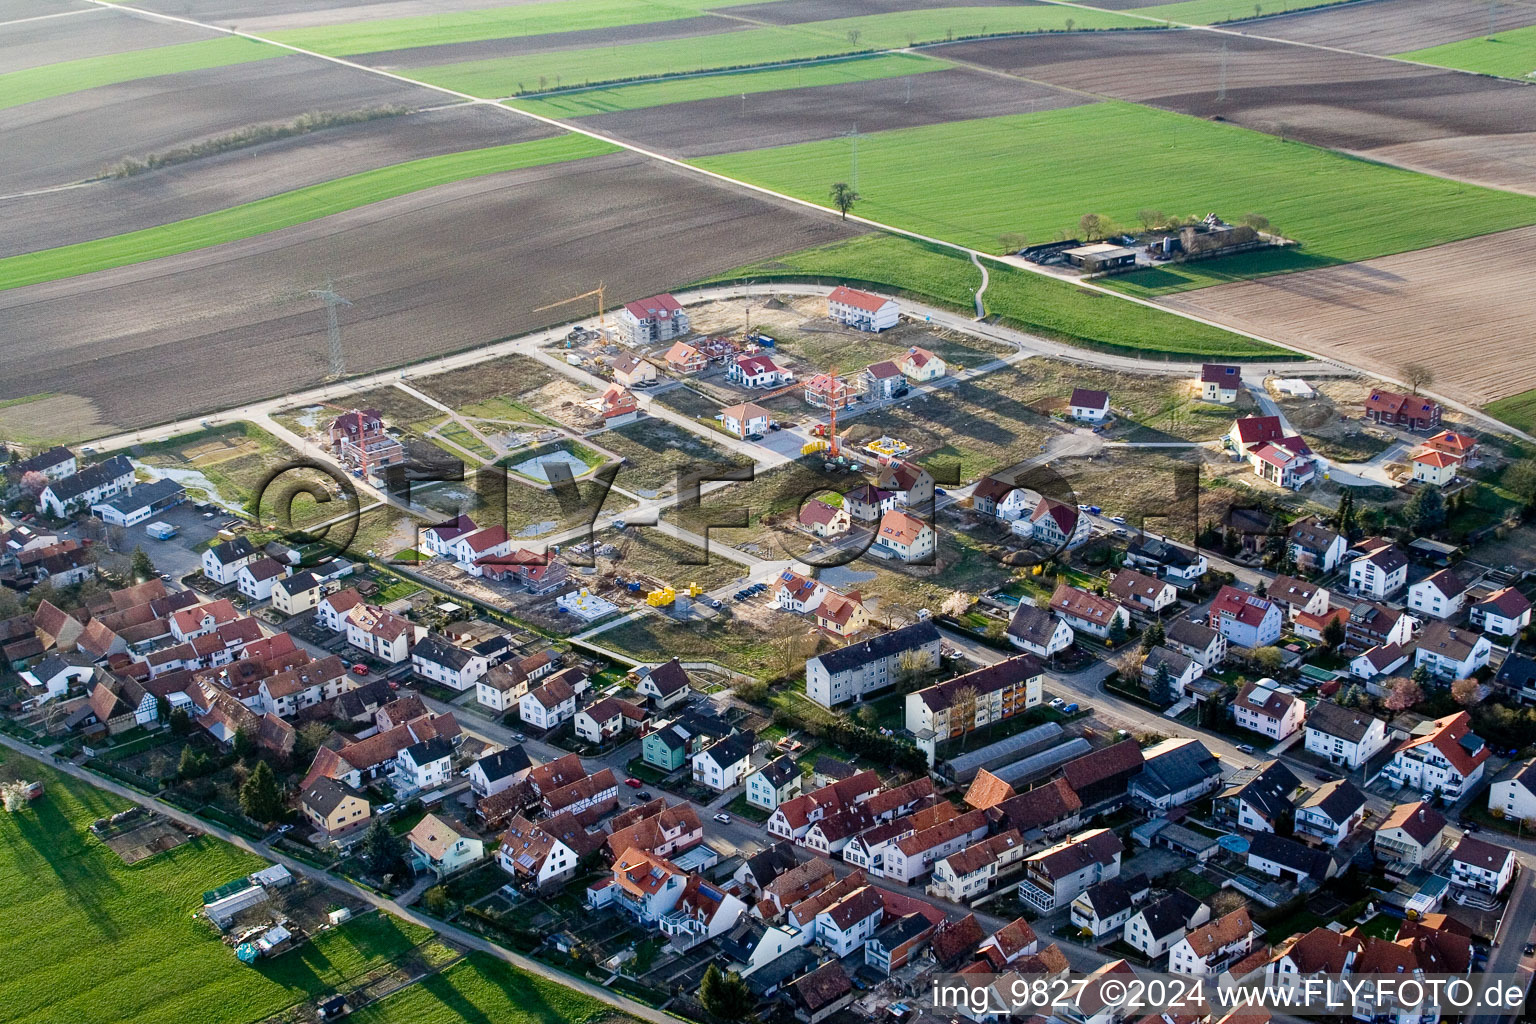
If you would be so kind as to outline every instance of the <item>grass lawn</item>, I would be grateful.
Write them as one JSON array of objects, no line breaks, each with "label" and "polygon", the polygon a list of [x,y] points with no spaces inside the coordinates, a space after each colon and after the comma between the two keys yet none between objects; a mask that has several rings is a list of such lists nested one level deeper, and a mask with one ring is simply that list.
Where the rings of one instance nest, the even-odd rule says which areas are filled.
[{"label": "grass lawn", "polygon": [[462,450],[487,463],[495,460],[497,456],[488,446],[457,421],[449,421],[437,431],[438,436]]},{"label": "grass lawn", "polygon": [[206,69],[284,56],[288,51],[241,37],[225,37],[61,62],[0,74],[0,109],[11,107],[83,90],[129,81],[180,72]]},{"label": "grass lawn", "polygon": [[750,675],[759,676],[777,674],[783,667],[776,651],[774,639],[757,627],[734,618],[680,623],[661,615],[647,615],[604,632],[594,639],[595,643],[645,662],[662,662],[677,657],[685,661],[711,661]]},{"label": "grass lawn", "polygon": [[742,792],[726,805],[726,811],[736,817],[760,824],[765,822],[772,816],[771,812],[748,802],[746,793]]},{"label": "grass lawn", "polygon": [[266,34],[274,40],[328,54],[358,54],[429,45],[439,45],[639,24],[699,16],[710,10],[758,2],[754,0],[649,0],[642,4],[627,0],[549,0],[539,3],[407,17],[366,20],[323,27],[283,30]]},{"label": "grass lawn", "polygon": [[549,51],[510,58],[497,58],[406,69],[407,76],[483,98],[508,97],[566,86],[591,85],[723,69],[731,69],[889,49],[950,39],[1014,33],[1064,31],[1069,19],[1077,29],[1136,28],[1147,24],[1115,13],[1044,5],[1019,7],[960,7],[885,13],[625,45]]},{"label": "grass lawn", "polygon": [[[1059,340],[1090,347],[1172,355],[1242,359],[1283,356],[1283,351],[1234,333],[1145,306],[1131,304],[1060,281],[1010,267],[989,266],[990,284],[983,298],[989,312],[1006,323]],[[979,270],[962,254],[945,248],[887,234],[871,234],[844,242],[818,247],[738,268],[717,280],[815,279],[872,286],[952,309],[974,312],[973,295],[980,282]],[[663,403],[678,391],[662,395]]]},{"label": "grass lawn", "polygon": [[1483,407],[1485,412],[1505,423],[1527,432],[1536,432],[1536,389],[1496,400]]},{"label": "grass lawn", "polygon": [[499,1024],[585,1024],[615,1015],[611,1007],[565,986],[535,977],[478,951],[454,966],[352,1014],[350,1019],[361,1024],[457,1024],[495,1021]]},{"label": "grass lawn", "polygon": [[1536,71],[1536,25],[1496,33],[1493,37],[1484,36],[1398,54],[1401,58],[1452,68],[1517,79],[1526,80]]},{"label": "grass lawn", "polygon": [[[215,495],[234,508],[248,508],[258,491],[274,471],[300,458],[300,454],[278,438],[252,423],[241,421],[135,447],[133,458],[154,470],[174,477],[186,486],[190,494]],[[310,479],[333,490],[335,482],[314,471],[294,471],[293,479]],[[340,509],[332,508],[329,514],[336,514]],[[295,519],[301,518],[296,507]]]},{"label": "grass lawn", "polygon": [[207,836],[129,867],[86,831],[91,821],[124,808],[124,801],[6,750],[0,763],[0,779],[44,779],[47,795],[19,815],[0,814],[0,917],[12,924],[0,938],[0,1001],[6,1021],[82,1024],[151,1024],[203,1020],[248,1024],[315,997],[384,964],[431,937],[431,932],[380,914],[366,915],[288,954],[251,968],[240,964],[210,925],[192,917],[203,892],[266,865],[263,861]]},{"label": "grass lawn", "polygon": [[105,238],[22,254],[0,260],[0,290],[146,261],[266,233],[375,202],[459,180],[531,166],[568,161],[616,150],[614,146],[582,136],[564,136],[425,158],[347,176],[180,221]]},{"label": "grass lawn", "polygon": [[1395,939],[1401,924],[1401,920],[1385,914],[1379,914],[1359,926],[1361,934],[1391,941]]},{"label": "grass lawn", "polygon": [[697,435],[665,420],[647,418],[597,435],[595,442],[629,460],[614,482],[618,486],[643,493],[666,494],[676,491],[679,471],[691,472],[701,467],[723,465],[738,466],[747,463],[746,459],[730,450],[714,445]]},{"label": "grass lawn", "polygon": [[[1303,243],[1300,249],[1163,267],[1112,279],[1115,286],[1142,296],[1184,290],[1222,281],[1351,262],[1536,223],[1536,200],[1370,163],[1250,130],[1126,103],[1106,102],[1068,109],[981,119],[870,134],[859,138],[860,215],[987,251],[1003,252],[1002,234],[1019,232],[1034,240],[1076,231],[1080,216],[1093,212],[1130,224],[1140,209],[1215,211],[1234,220],[1252,211],[1270,218],[1277,230]],[[838,139],[701,158],[702,167],[826,205],[828,183],[846,178],[850,142]],[[945,159],[913,160],[916,153],[944,153]],[[1143,173],[1149,160],[1158,163],[1157,176]]]},{"label": "grass lawn", "polygon": [[1135,9],[1132,13],[1150,17],[1161,18],[1184,24],[1203,25],[1253,18],[1258,14],[1266,16],[1342,3],[1346,0],[1248,0],[1182,0],[1184,1]]},{"label": "grass lawn", "polygon": [[947,62],[915,54],[904,53],[833,60],[824,63],[773,69],[730,72],[701,77],[577,91],[571,93],[515,99],[507,103],[516,108],[554,118],[572,118],[714,98],[908,76],[953,67]]}]

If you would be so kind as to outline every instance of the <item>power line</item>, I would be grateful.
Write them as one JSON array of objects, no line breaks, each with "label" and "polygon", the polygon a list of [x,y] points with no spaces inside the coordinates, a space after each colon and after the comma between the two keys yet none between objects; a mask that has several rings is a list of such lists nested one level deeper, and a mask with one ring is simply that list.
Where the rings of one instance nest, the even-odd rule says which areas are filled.
[{"label": "power line", "polygon": [[327,313],[328,349],[331,379],[339,379],[345,375],[345,358],[341,343],[338,309],[342,305],[351,306],[352,303],[336,293],[330,283],[323,289],[315,289],[307,293],[319,299],[325,304]]}]

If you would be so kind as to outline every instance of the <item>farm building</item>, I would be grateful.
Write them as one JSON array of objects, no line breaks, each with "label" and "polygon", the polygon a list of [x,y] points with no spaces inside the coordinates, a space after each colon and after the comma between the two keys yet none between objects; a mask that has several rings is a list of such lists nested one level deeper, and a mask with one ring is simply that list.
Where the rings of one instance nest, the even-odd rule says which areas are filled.
[{"label": "farm building", "polygon": [[1090,273],[1099,273],[1123,267],[1134,267],[1136,260],[1136,253],[1132,248],[1101,242],[1088,244],[1065,250],[1062,254],[1070,265],[1080,268]]},{"label": "farm building", "polygon": [[629,344],[642,345],[668,340],[686,335],[689,331],[689,318],[675,298],[668,294],[663,294],[625,304],[618,319],[627,332]]},{"label": "farm building", "polygon": [[897,326],[899,318],[899,308],[895,300],[887,299],[865,292],[839,285],[828,296],[830,318],[859,330],[878,332]]}]

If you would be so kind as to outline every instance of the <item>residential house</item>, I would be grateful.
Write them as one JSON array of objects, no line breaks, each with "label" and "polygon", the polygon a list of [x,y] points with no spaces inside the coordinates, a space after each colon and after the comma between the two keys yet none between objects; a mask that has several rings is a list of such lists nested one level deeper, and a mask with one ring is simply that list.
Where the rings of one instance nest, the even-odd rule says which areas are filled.
[{"label": "residential house", "polygon": [[1050,659],[1056,654],[1071,647],[1075,639],[1074,631],[1065,621],[1055,616],[1049,608],[1021,603],[1015,609],[1006,632],[1009,642],[1014,646],[1042,658]]},{"label": "residential house", "polygon": [[608,696],[593,701],[577,711],[574,717],[573,729],[577,736],[592,743],[599,744],[607,743],[620,736],[631,726],[637,728],[646,718],[646,712],[636,704],[617,697]]},{"label": "residential house", "polygon": [[1531,624],[1532,603],[1518,590],[1511,586],[1493,591],[1485,597],[1475,600],[1469,609],[1469,624],[1489,636],[1514,637]]},{"label": "residential house", "polygon": [[907,695],[905,699],[905,726],[914,734],[930,731],[940,738],[956,737],[993,722],[1010,718],[1040,704],[1043,698],[1044,665],[1033,654],[1020,654]]},{"label": "residential house", "polygon": [[1425,665],[1434,676],[1447,680],[1468,678],[1488,664],[1492,649],[1491,641],[1475,630],[1453,627],[1442,621],[1431,621],[1419,632],[1415,648],[1415,665]]},{"label": "residential house", "polygon": [[1217,402],[1223,404],[1234,404],[1237,399],[1238,390],[1242,385],[1240,367],[1234,365],[1204,364],[1201,371],[1200,382],[1202,397],[1205,401]]},{"label": "residential house", "polygon": [[1049,604],[1051,610],[1076,632],[1083,632],[1107,640],[1118,624],[1119,629],[1126,630],[1130,624],[1130,617],[1126,609],[1114,600],[1095,595],[1061,582],[1055,589]]},{"label": "residential house", "polygon": [[888,977],[892,972],[906,967],[931,938],[938,924],[943,922],[943,913],[933,907],[928,914],[916,911],[900,916],[887,912],[884,923],[867,941],[864,947],[865,965]]},{"label": "residential house", "polygon": [[1324,784],[1306,799],[1297,810],[1295,818],[1295,830],[1298,835],[1315,837],[1328,846],[1339,846],[1364,820],[1366,796],[1348,779],[1339,779]]},{"label": "residential house", "polygon": [[497,861],[505,872],[535,890],[553,886],[567,880],[575,874],[580,857],[571,847],[536,823],[519,814],[513,817],[499,838]]},{"label": "residential house", "polygon": [[1300,781],[1292,771],[1278,760],[1272,760],[1257,766],[1239,769],[1227,780],[1227,784],[1217,795],[1214,806],[1219,819],[1246,832],[1289,832],[1293,824],[1296,810],[1295,800],[1302,787]]},{"label": "residential house", "polygon": [[634,671],[635,687],[640,695],[646,697],[657,710],[664,710],[688,698],[691,692],[689,677],[676,657],[668,662],[653,666],[642,666]]},{"label": "residential house", "polygon": [[734,895],[709,883],[695,873],[689,879],[672,911],[662,917],[659,923],[661,932],[669,937],[674,948],[684,951],[704,941],[718,938],[730,930],[745,913],[747,905]]},{"label": "residential house", "polygon": [[932,560],[935,552],[936,536],[933,529],[922,520],[903,511],[894,509],[884,514],[877,530],[874,543],[868,552],[882,557],[893,558],[908,563],[926,563]]},{"label": "residential house", "polygon": [[1319,885],[1338,872],[1339,865],[1325,850],[1303,844],[1294,840],[1267,833],[1258,833],[1251,838],[1246,860],[1249,867],[1288,883],[1299,884],[1310,881]]},{"label": "residential house", "polygon": [[1469,585],[1448,568],[1436,572],[1409,587],[1407,604],[1409,609],[1437,619],[1450,619],[1461,612]]},{"label": "residential house", "polygon": [[429,872],[441,879],[484,858],[484,842],[463,824],[449,817],[428,813],[406,836],[413,867],[418,873]]},{"label": "residential house", "polygon": [[633,353],[623,351],[611,361],[610,365],[615,382],[626,388],[632,388],[638,385],[654,384],[657,380],[657,371],[654,365]]},{"label": "residential house", "polygon": [[1157,960],[1189,932],[1210,920],[1209,907],[1180,890],[1175,889],[1163,898],[1134,910],[1127,919],[1122,931],[1122,940],[1142,953],[1150,960]]},{"label": "residential house", "polygon": [[818,499],[811,498],[807,500],[801,507],[798,517],[799,524],[815,536],[822,538],[833,538],[846,534],[851,527],[851,516],[845,508],[833,506]]},{"label": "residential house", "polygon": [[615,815],[610,824],[611,833],[606,837],[606,846],[613,856],[632,847],[669,859],[687,852],[703,842],[703,826],[692,804],[681,803],[668,807],[664,798],[658,798]]},{"label": "residential house", "polygon": [[685,336],[690,330],[688,314],[671,294],[662,294],[624,304],[618,318],[630,345],[640,347]]},{"label": "residential house", "polygon": [[1484,740],[1471,732],[1470,717],[1465,711],[1420,724],[1395,751],[1391,761],[1382,769],[1382,774],[1399,785],[1410,786],[1427,795],[1437,793],[1449,801],[1466,792],[1482,778],[1485,763],[1492,754]]},{"label": "residential house", "polygon": [[1251,649],[1275,644],[1280,638],[1283,616],[1278,605],[1272,601],[1230,585],[1224,585],[1210,604],[1209,620],[1232,644]]},{"label": "residential house", "polygon": [[1426,865],[1438,851],[1441,845],[1441,836],[1447,823],[1443,814],[1421,800],[1409,803],[1398,804],[1376,829],[1373,846],[1376,857],[1390,868],[1403,873]]},{"label": "residential house", "polygon": [[881,518],[883,514],[896,506],[899,496],[893,492],[881,490],[870,483],[866,483],[843,495],[843,506],[853,519],[863,522],[873,522]]},{"label": "residential house", "polygon": [[787,800],[800,795],[803,784],[803,777],[799,767],[792,757],[785,755],[771,761],[748,776],[746,782],[746,796],[749,804],[771,811]]},{"label": "residential house", "polygon": [[576,669],[568,669],[545,680],[522,697],[519,706],[519,716],[522,721],[537,729],[547,731],[556,729],[575,716],[577,696],[588,688],[585,676]]},{"label": "residential house", "polygon": [[1019,883],[1018,894],[1040,913],[1048,913],[1068,905],[1089,887],[1103,880],[1118,877],[1123,846],[1113,832],[1101,828],[1080,833],[1027,857],[1025,863],[1026,878]]},{"label": "residential house", "polygon": [[692,756],[732,731],[732,727],[717,716],[690,709],[676,719],[659,722],[649,729],[642,741],[642,758],[645,763],[666,772],[679,770],[690,761]]},{"label": "residential house", "polygon": [[879,927],[884,918],[884,902],[879,889],[869,885],[865,885],[827,907],[814,917],[814,927],[817,940],[838,958],[847,956],[863,946]]},{"label": "residential house", "polygon": [[403,800],[410,799],[416,795],[448,784],[453,776],[452,764],[453,746],[447,738],[435,737],[404,748],[397,756],[394,777],[397,796]]},{"label": "residential house", "polygon": [[675,907],[689,876],[667,860],[637,848],[631,848],[620,855],[613,863],[611,876],[601,880],[587,889],[587,905],[593,909],[610,906],[646,925],[655,924]]},{"label": "residential house", "polygon": [[1168,969],[1170,973],[1210,977],[1218,975],[1230,965],[1244,958],[1252,951],[1257,932],[1246,907],[1241,907],[1223,917],[1199,926],[1188,933],[1170,949]]},{"label": "residential house", "polygon": [[772,591],[776,605],[783,610],[804,614],[815,610],[829,590],[825,585],[814,579],[802,575],[791,570],[785,570],[775,583]]},{"label": "residential house", "polygon": [[1156,614],[1176,602],[1178,593],[1172,584],[1146,575],[1134,569],[1122,569],[1114,577],[1109,586],[1110,594],[1126,606],[1147,613]]},{"label": "residential house", "polygon": [[204,551],[200,558],[203,574],[221,586],[236,582],[239,571],[263,556],[245,536],[239,536],[232,540],[214,544]]},{"label": "residential house", "polygon": [[273,608],[286,616],[294,616],[315,608],[325,593],[325,581],[313,571],[304,571],[291,576],[278,578],[273,581],[270,596]]},{"label": "residential house", "polygon": [[1042,496],[1031,514],[1029,537],[1035,542],[1054,550],[1071,549],[1081,546],[1089,540],[1092,532],[1090,520],[1073,505]]},{"label": "residential house", "polygon": [[976,948],[978,955],[1000,970],[1024,957],[1037,953],[1040,949],[1038,937],[1028,921],[1022,917],[1010,922],[982,941]]},{"label": "residential house", "polygon": [[1456,885],[1497,896],[1503,893],[1512,879],[1517,867],[1514,851],[1469,835],[1464,835],[1453,851],[1451,859],[1451,881]]},{"label": "residential house", "polygon": [[669,370],[678,375],[692,375],[701,372],[708,364],[709,358],[696,347],[682,341],[676,341],[667,351],[663,357]]},{"label": "residential house", "polygon": [[1331,573],[1348,550],[1348,543],[1341,534],[1323,525],[1316,516],[1308,516],[1291,525],[1287,535],[1287,545],[1290,556],[1300,570],[1324,574]]},{"label": "residential house", "polygon": [[489,659],[471,648],[456,645],[443,636],[429,635],[411,649],[411,661],[414,672],[420,678],[460,691],[464,691],[476,686],[481,678],[490,670]]},{"label": "residential house", "polygon": [[300,808],[311,824],[329,839],[353,833],[367,825],[371,819],[371,807],[366,795],[340,781],[321,776],[303,790],[300,799]]},{"label": "residential house", "polygon": [[1148,652],[1142,664],[1141,679],[1149,688],[1157,680],[1159,672],[1165,672],[1170,695],[1191,694],[1193,685],[1204,673],[1204,668],[1199,662],[1166,646],[1159,645]]},{"label": "residential house", "polygon": [[1525,704],[1536,699],[1536,659],[1513,653],[1505,658],[1494,678],[1495,684],[1521,704]]},{"label": "residential house", "polygon": [[1347,644],[1357,648],[1366,648],[1390,644],[1407,645],[1412,638],[1417,620],[1403,612],[1371,601],[1362,601],[1355,604],[1345,625]]},{"label": "residential house", "polygon": [[1441,421],[1441,406],[1437,402],[1415,395],[1405,395],[1380,389],[1373,389],[1364,402],[1364,418],[1381,425],[1401,427],[1411,431],[1425,431],[1438,428]]},{"label": "residential house", "polygon": [[1103,941],[1109,936],[1119,937],[1137,904],[1139,898],[1145,898],[1147,887],[1145,876],[1138,876],[1136,880],[1116,878],[1097,883],[1078,896],[1071,904],[1070,920],[1085,940],[1096,943]]},{"label": "residential house", "polygon": [[899,307],[896,301],[844,286],[838,286],[828,294],[828,314],[831,319],[857,330],[879,332],[896,326],[899,319]]},{"label": "residential house", "polygon": [[1267,586],[1266,595],[1269,600],[1279,605],[1287,618],[1294,622],[1302,614],[1322,615],[1329,610],[1331,596],[1327,588],[1287,575],[1278,575]]},{"label": "residential house", "polygon": [[357,685],[357,676],[349,674],[338,656],[331,656],[306,662],[268,675],[259,682],[260,710],[284,718],[290,718],[311,707],[336,698]]},{"label": "residential house", "polygon": [[1262,553],[1268,549],[1281,524],[1281,520],[1275,515],[1260,509],[1231,506],[1223,517],[1222,526],[1223,536],[1228,543],[1236,543],[1243,556],[1251,557]]},{"label": "residential house", "polygon": [[1368,681],[1381,680],[1405,665],[1413,651],[1395,643],[1372,647],[1353,658],[1350,663],[1350,672],[1353,677]]},{"label": "residential house", "polygon": [[1357,544],[1355,550],[1360,553],[1349,564],[1349,587],[1356,593],[1378,600],[1386,599],[1402,588],[1406,582],[1408,560],[1405,554],[1392,542],[1381,538],[1372,538]]},{"label": "residential house", "polygon": [[1300,729],[1306,715],[1306,704],[1293,694],[1282,690],[1274,680],[1266,678],[1255,682],[1251,681],[1243,685],[1233,705],[1235,719],[1238,726],[1263,735],[1275,741],[1283,740]]},{"label": "residential house", "polygon": [[1176,737],[1166,739],[1143,751],[1142,771],[1130,781],[1128,791],[1132,800],[1149,809],[1161,812],[1175,806],[1186,804],[1218,788],[1221,781],[1220,762],[1198,739]]},{"label": "residential house", "polygon": [[1344,766],[1351,770],[1358,769],[1386,747],[1388,736],[1386,723],[1358,709],[1346,709],[1330,701],[1319,701],[1311,710],[1305,722],[1305,750],[1328,759],[1330,764]]},{"label": "residential house", "polygon": [[373,477],[389,467],[403,464],[405,460],[404,445],[386,431],[379,409],[354,409],[343,413],[330,423],[328,431],[332,450],[349,468],[359,471],[366,477]]},{"label": "residential house", "polygon": [[77,458],[68,448],[61,446],[54,446],[40,453],[7,465],[6,469],[7,475],[18,481],[27,474],[33,472],[40,473],[50,481],[59,481],[75,475],[79,470]]},{"label": "residential house", "polygon": [[1207,570],[1208,564],[1206,557],[1198,552],[1171,543],[1165,539],[1142,533],[1129,543],[1126,553],[1125,564],[1133,567],[1151,570],[1161,579],[1167,580],[1182,589],[1192,587]]},{"label": "residential house", "polygon": [[[583,774],[567,784],[557,787],[539,786],[540,800],[547,815],[568,813],[583,825],[589,825],[616,809],[618,784],[617,779],[611,768],[604,768],[590,775]],[[531,781],[536,774],[530,773]]]},{"label": "residential house", "polygon": [[831,635],[847,639],[866,630],[870,624],[870,616],[858,591],[851,591],[845,595],[828,589],[813,612],[817,626]]},{"label": "residential house", "polygon": [[[520,707],[522,697],[528,693],[531,681],[541,678],[553,666],[550,660],[542,654],[494,666],[476,681],[476,699],[482,705],[499,712],[505,712]],[[529,665],[536,658],[543,659],[541,664]],[[530,673],[530,666],[536,674]]]},{"label": "residential house", "polygon": [[930,619],[919,621],[813,657],[806,661],[806,695],[817,704],[830,708],[851,700],[861,699],[864,694],[885,689],[900,681],[906,673],[916,674],[938,668],[940,660],[941,639],[936,626]]},{"label": "residential house", "polygon": [[19,674],[29,688],[29,704],[37,706],[62,697],[73,687],[88,683],[96,676],[95,660],[87,654],[78,652],[54,652],[45,657],[41,662]]},{"label": "residential house", "polygon": [[284,564],[268,556],[263,556],[242,567],[236,574],[236,582],[238,590],[253,601],[264,601],[270,598],[275,584],[287,575],[288,569]]},{"label": "residential house", "polygon": [[394,664],[406,661],[417,638],[426,631],[402,617],[377,606],[358,604],[348,612],[345,620],[347,640],[350,645],[373,655],[381,660]]},{"label": "residential house", "polygon": [[909,384],[894,361],[886,360],[871,364],[865,368],[860,377],[860,382],[865,401],[876,402],[891,399],[907,391]]},{"label": "residential house", "polygon": [[738,438],[744,438],[765,433],[772,418],[772,413],[765,408],[754,403],[749,402],[730,406],[722,409],[720,416],[720,421],[724,431]]},{"label": "residential house", "polygon": [[1318,986],[1316,990],[1331,999],[1338,995],[1336,989],[1350,972],[1364,944],[1358,933],[1340,933],[1325,927],[1317,927],[1278,948],[1276,957],[1265,967],[1265,983],[1275,987],[1300,985],[1310,982]]},{"label": "residential house", "polygon": [[900,503],[910,507],[927,507],[934,497],[935,481],[931,474],[915,463],[905,460],[892,460],[882,467],[876,477],[875,487],[896,494]]},{"label": "residential house", "polygon": [[639,401],[633,392],[618,383],[612,383],[600,395],[584,404],[586,408],[591,409],[595,415],[595,423],[610,428],[620,427],[637,421],[641,415]]},{"label": "residential house", "polygon": [[785,986],[783,992],[795,1018],[803,1024],[817,1024],[851,1004],[857,992],[839,962],[832,961]]},{"label": "residential house", "polygon": [[1461,460],[1452,455],[1436,450],[1421,449],[1410,456],[1411,478],[1413,482],[1440,487],[1444,487],[1454,482],[1461,464]]},{"label": "residential house", "polygon": [[37,507],[57,518],[62,519],[132,489],[134,477],[132,463],[123,455],[115,455],[102,462],[87,467],[72,475],[50,480],[37,498]]},{"label": "residential house", "polygon": [[972,489],[972,508],[978,514],[1009,522],[1016,521],[1030,512],[1032,508],[1028,490],[1020,487],[1008,480],[989,476],[978,481]]},{"label": "residential house", "polygon": [[356,589],[348,588],[323,596],[316,606],[316,621],[332,632],[345,632],[347,627],[347,617],[353,608],[363,603],[362,595]]},{"label": "residential house", "polygon": [[532,767],[531,761],[521,745],[514,745],[482,756],[467,770],[472,792],[480,799],[497,794],[527,779]]},{"label": "residential house", "polygon": [[1062,769],[1063,778],[1080,800],[1084,808],[1110,807],[1123,802],[1128,797],[1130,781],[1140,773],[1144,765],[1144,756],[1139,744],[1131,737],[1067,762]]},{"label": "residential house", "polygon": [[419,535],[419,551],[430,556],[447,557],[455,541],[464,536],[477,532],[479,528],[469,516],[461,514],[453,520],[433,525],[421,531]]},{"label": "residential house", "polygon": [[1018,829],[1011,829],[973,843],[932,863],[933,880],[926,889],[930,895],[953,902],[969,903],[990,890],[1001,875],[1021,866],[1027,847]]},{"label": "residential house", "polygon": [[727,379],[736,385],[751,389],[773,388],[792,381],[794,377],[793,372],[782,369],[768,355],[760,353],[753,355],[742,355],[737,357],[727,365]]},{"label": "residential house", "polygon": [[816,408],[833,408],[844,409],[853,403],[858,397],[854,385],[838,377],[825,373],[817,373],[805,380],[802,395],[804,401],[809,405]]},{"label": "residential house", "polygon": [[989,826],[986,813],[979,810],[972,810],[897,840],[886,852],[880,874],[900,882],[909,883],[927,874],[936,861],[957,853],[986,836]]},{"label": "residential house", "polygon": [[751,756],[756,744],[756,735],[749,730],[732,734],[694,755],[691,761],[693,781],[719,792],[724,792],[743,782],[751,768]]},{"label": "residential house", "polygon": [[1110,398],[1107,391],[1079,388],[1074,388],[1068,403],[1070,417],[1081,422],[1100,423],[1108,416],[1110,407]]},{"label": "residential house", "polygon": [[1219,667],[1226,658],[1228,645],[1227,638],[1218,630],[1208,625],[1196,623],[1182,617],[1168,624],[1165,631],[1165,642],[1168,647],[1200,664],[1204,669]]},{"label": "residential house", "polygon": [[456,561],[461,569],[473,575],[482,575],[484,571],[478,563],[484,560],[508,556],[512,552],[513,542],[505,527],[498,525],[481,529],[456,538],[448,547],[448,556]]},{"label": "residential house", "polygon": [[1510,777],[1494,782],[1490,788],[1488,798],[1488,809],[1497,817],[1513,821],[1526,822],[1536,818],[1536,760],[1528,760],[1520,764],[1518,771]]},{"label": "residential house", "polygon": [[945,361],[930,350],[915,346],[909,348],[907,354],[901,358],[898,365],[904,375],[916,382],[925,382],[941,378],[947,373],[947,367]]}]

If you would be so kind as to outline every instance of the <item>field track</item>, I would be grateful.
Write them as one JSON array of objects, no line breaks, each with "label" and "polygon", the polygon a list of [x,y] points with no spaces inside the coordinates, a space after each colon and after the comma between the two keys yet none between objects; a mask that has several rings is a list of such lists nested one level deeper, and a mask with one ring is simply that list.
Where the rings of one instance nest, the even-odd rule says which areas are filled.
[{"label": "field track", "polygon": [[0,293],[0,399],[50,392],[80,395],[95,403],[98,421],[126,427],[164,420],[167,409],[211,410],[316,384],[326,372],[324,311],[304,293],[329,281],[355,305],[342,314],[349,372],[377,369],[529,331],[563,313],[533,314],[533,308],[605,282],[611,295],[645,295],[754,261],[860,232],[785,204],[752,197],[631,155],[619,154],[456,182],[244,241],[129,267]]},{"label": "field track", "polygon": [[1532,359],[1529,325],[1536,316],[1536,292],[1529,287],[1529,266],[1536,257],[1536,228],[1526,228],[1349,265],[1221,286],[1165,298],[1162,304],[1264,334],[1275,340],[1399,378],[1405,362],[1425,362],[1435,370],[1434,391],[1476,405],[1536,388],[1536,359]]},{"label": "field track", "polygon": [[[1207,31],[1084,32],[1065,38],[1024,38],[970,42],[926,48],[935,57],[971,62],[1046,83],[1212,119],[1223,119],[1251,129],[1368,156],[1392,147],[1454,139],[1465,140],[1459,145],[1422,147],[1415,161],[1426,172],[1497,187],[1536,193],[1536,95],[1518,83]],[[1105,74],[1105,67],[1135,68],[1134,74]],[[1512,136],[1497,146],[1482,141],[1495,136]],[[1503,155],[1489,158],[1495,147]]]}]

